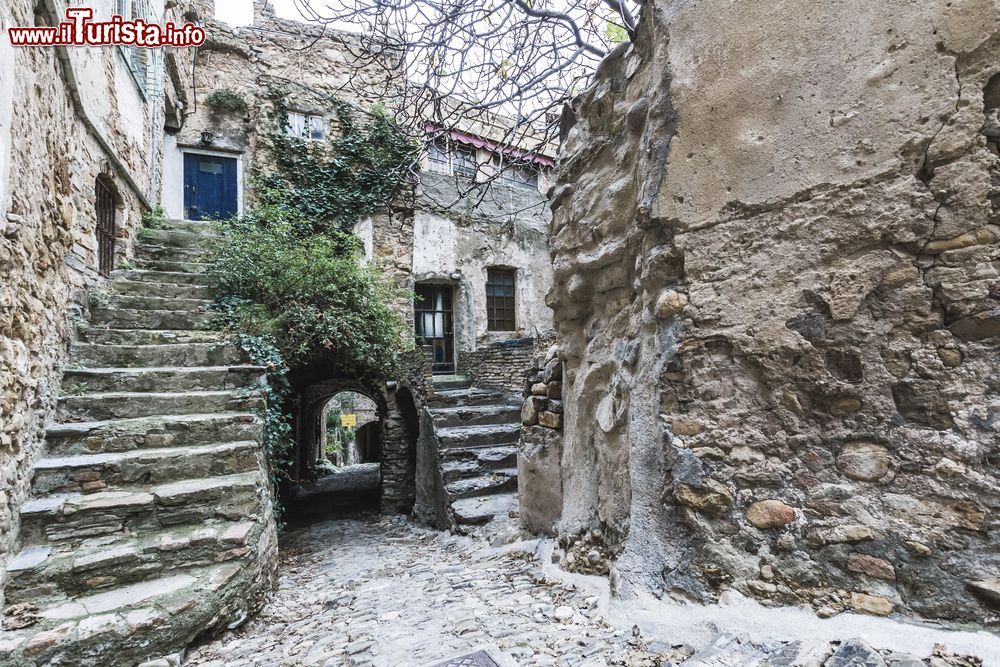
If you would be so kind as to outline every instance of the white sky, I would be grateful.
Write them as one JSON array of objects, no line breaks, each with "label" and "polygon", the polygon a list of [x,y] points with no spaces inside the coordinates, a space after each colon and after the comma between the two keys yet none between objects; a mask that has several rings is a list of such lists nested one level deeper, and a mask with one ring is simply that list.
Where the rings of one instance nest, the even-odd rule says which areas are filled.
[{"label": "white sky", "polygon": [[[215,18],[225,22],[234,27],[252,24],[253,10],[253,0],[216,0],[216,9]],[[305,20],[295,7],[293,0],[272,0],[276,15],[281,18],[303,21]],[[316,6],[323,7],[322,2]]]}]

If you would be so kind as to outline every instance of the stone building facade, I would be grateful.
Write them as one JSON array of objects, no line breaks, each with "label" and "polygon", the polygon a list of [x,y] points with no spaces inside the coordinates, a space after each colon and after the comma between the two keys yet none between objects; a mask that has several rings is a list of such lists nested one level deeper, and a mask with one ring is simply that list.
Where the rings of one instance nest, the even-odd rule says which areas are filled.
[{"label": "stone building facade", "polygon": [[[353,231],[361,241],[366,258],[419,298],[399,300],[398,310],[412,326],[418,347],[424,351],[428,369],[435,375],[467,374],[477,385],[519,393],[536,337],[552,334],[552,314],[543,301],[552,283],[546,236],[550,215],[544,194],[554,162],[548,156],[532,154],[530,168],[506,166],[509,155],[526,153],[502,146],[503,120],[479,121],[468,131],[429,132],[414,177],[385,209],[355,223]],[[356,54],[366,48],[359,36],[279,18],[268,4],[256,1],[253,25],[234,27],[213,19],[214,4],[203,0],[197,4],[209,37],[194,63],[194,100],[184,126],[166,136],[163,152],[163,205],[168,218],[192,218],[239,213],[254,199],[254,173],[267,169],[266,134],[275,129],[273,89],[280,88],[289,112],[289,131],[310,141],[323,141],[338,130],[332,99],[346,102],[364,119],[372,105],[393,103],[375,95],[384,93],[386,73],[399,68],[391,53],[359,62]],[[387,507],[409,508],[413,501],[413,445],[407,429],[394,427],[413,420],[393,412],[393,392],[379,387],[360,387],[351,378],[335,377],[337,369],[312,369],[298,385],[300,455],[292,478],[306,479],[322,448],[322,429],[317,429],[325,401],[338,390],[364,391],[381,406],[383,495]],[[192,193],[203,173],[222,182],[223,204],[209,206]],[[421,410],[425,369],[415,369],[409,376],[396,379],[397,386],[412,393],[416,410]],[[246,112],[213,108],[208,98],[220,92],[237,95],[246,105]]]},{"label": "stone building facade", "polygon": [[[191,53],[184,49],[167,49],[140,55],[129,49],[13,48],[8,41],[8,26],[49,26],[62,19],[68,3],[61,0],[42,3],[18,0],[0,5],[0,156],[0,437],[0,580],[18,533],[18,511],[30,489],[32,464],[42,450],[43,425],[52,419],[60,373],[73,332],[72,317],[85,309],[84,290],[104,283],[99,254],[109,266],[130,257],[142,216],[158,201],[163,177],[161,166],[165,119],[186,107]],[[104,253],[99,253],[98,211],[100,194],[111,204],[113,251],[106,233]],[[155,1],[143,4],[152,20],[184,21],[178,8]],[[91,3],[97,19],[110,17],[116,5],[112,0]]]},{"label": "stone building facade", "polygon": [[636,42],[619,48],[601,65],[595,84],[565,110],[560,174],[552,196],[555,287],[551,293],[564,363],[565,438],[561,469],[564,503],[559,529],[567,537],[598,527],[617,555],[611,582],[621,596],[641,589],[689,600],[714,600],[725,588],[786,605],[806,603],[827,614],[845,610],[994,623],[1000,591],[1000,561],[997,557],[1000,392],[996,379],[1000,310],[996,259],[1000,248],[1000,122],[1000,13],[992,2],[865,2],[774,4],[681,1],[647,3]]}]

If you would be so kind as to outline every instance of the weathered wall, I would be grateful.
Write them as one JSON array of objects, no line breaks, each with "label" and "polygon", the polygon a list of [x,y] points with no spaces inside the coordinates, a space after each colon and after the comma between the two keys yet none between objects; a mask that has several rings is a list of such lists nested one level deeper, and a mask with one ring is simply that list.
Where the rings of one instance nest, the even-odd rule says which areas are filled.
[{"label": "weathered wall", "polygon": [[[431,173],[422,173],[416,191],[416,211],[413,226],[413,275],[415,280],[455,284],[455,325],[459,364],[465,364],[464,354],[498,341],[547,334],[553,329],[551,310],[545,305],[545,296],[552,284],[552,270],[548,255],[546,231],[550,216],[544,197],[534,190],[493,183],[485,194],[474,191],[464,196],[454,177]],[[515,332],[488,331],[486,304],[487,269],[493,267],[515,269]],[[516,372],[522,373],[528,366],[521,366]]]},{"label": "weathered wall", "polygon": [[[51,414],[58,391],[58,371],[72,333],[70,313],[83,307],[82,290],[98,283],[95,199],[95,181],[100,174],[112,179],[120,197],[116,218],[119,235],[115,250],[118,260],[130,255],[136,230],[149,200],[155,202],[160,133],[151,129],[155,113],[163,123],[162,102],[143,99],[117,48],[85,49],[11,48],[6,27],[44,25],[63,15],[66,2],[40,3],[16,0],[0,5],[0,217],[0,364],[0,573],[15,542],[18,529],[17,509],[28,493],[32,462],[41,451],[44,424]],[[111,1],[95,4],[98,16],[110,15]],[[165,94],[175,101],[183,96],[167,81]]]},{"label": "weathered wall", "polygon": [[528,338],[522,338],[494,342],[472,351],[462,352],[459,357],[458,373],[468,377],[474,387],[502,389],[517,392],[523,388],[525,373],[531,369],[535,350],[534,339]]},{"label": "weathered wall", "polygon": [[533,533],[554,534],[562,512],[563,494],[560,464],[563,448],[562,362],[558,359],[558,346],[552,345],[542,354],[536,354],[522,381],[523,404],[521,417],[522,424],[517,455],[519,519],[522,526]]},{"label": "weathered wall", "polygon": [[767,4],[682,0],[647,4],[638,39],[603,62],[596,82],[564,115],[561,174],[553,194],[554,306],[565,365],[564,505],[561,532],[568,536],[598,525],[619,556],[612,577],[617,594],[644,589],[688,599],[711,600],[726,587],[784,603],[809,603],[830,613],[847,608],[984,622],[987,592],[998,590],[998,466],[1000,391],[996,378],[1000,308],[1000,157],[983,132],[990,106],[1000,107],[1000,6],[985,0],[868,3],[788,1]]}]

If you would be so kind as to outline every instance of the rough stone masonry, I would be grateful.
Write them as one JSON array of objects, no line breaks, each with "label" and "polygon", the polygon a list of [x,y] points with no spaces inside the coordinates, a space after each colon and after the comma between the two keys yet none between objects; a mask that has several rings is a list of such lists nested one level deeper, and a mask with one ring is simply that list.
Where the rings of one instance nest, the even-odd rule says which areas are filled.
[{"label": "rough stone masonry", "polygon": [[997,624],[1000,599],[1000,483],[1000,156],[1000,6],[990,0],[731,3],[724,0],[647,2],[638,36],[603,62],[595,84],[564,111],[562,168],[553,195],[552,243],[557,284],[551,293],[565,366],[562,536],[599,532],[617,556],[611,580],[619,596],[645,589],[680,599],[713,600],[727,588],[783,604],[809,603],[824,616],[848,609]]}]

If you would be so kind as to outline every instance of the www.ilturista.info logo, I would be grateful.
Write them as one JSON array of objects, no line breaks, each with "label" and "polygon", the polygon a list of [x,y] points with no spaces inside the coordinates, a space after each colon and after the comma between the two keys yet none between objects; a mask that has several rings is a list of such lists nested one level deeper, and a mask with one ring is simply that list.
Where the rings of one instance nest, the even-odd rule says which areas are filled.
[{"label": "www.ilturista.info logo", "polygon": [[192,23],[176,24],[168,22],[163,25],[147,22],[140,18],[127,20],[117,14],[108,21],[92,21],[93,9],[85,7],[72,7],[65,10],[66,20],[53,27],[10,27],[8,31],[11,45],[16,46],[86,46],[119,45],[155,48],[165,46],[182,47],[203,45],[206,37],[204,29]]}]

